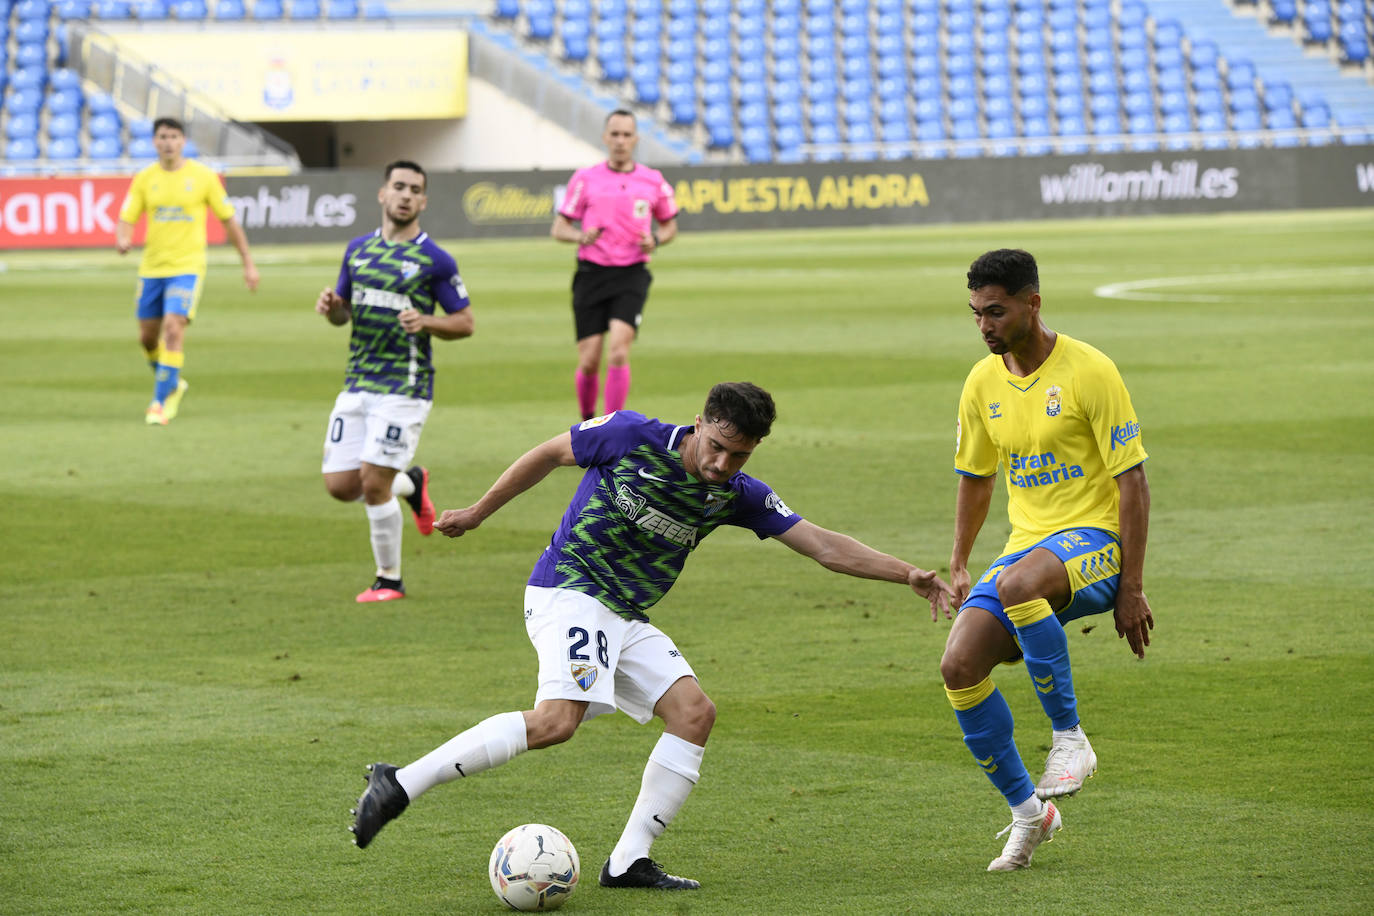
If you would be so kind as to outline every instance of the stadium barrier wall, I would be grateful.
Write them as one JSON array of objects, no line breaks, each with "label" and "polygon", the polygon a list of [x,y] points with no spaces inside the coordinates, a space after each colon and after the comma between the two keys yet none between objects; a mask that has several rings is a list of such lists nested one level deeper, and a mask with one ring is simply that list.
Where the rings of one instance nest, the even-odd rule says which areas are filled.
[{"label": "stadium barrier wall", "polygon": [[[676,190],[683,226],[687,231],[911,224],[1374,206],[1374,145],[966,160],[910,160],[832,164],[672,167],[662,170]],[[378,225],[376,195],[382,179],[377,170],[309,171],[286,177],[227,177],[226,185],[250,238],[257,244],[344,241]],[[440,239],[546,235],[570,172],[531,171],[431,173],[424,228]],[[0,248],[108,246],[126,179],[0,179]]]}]

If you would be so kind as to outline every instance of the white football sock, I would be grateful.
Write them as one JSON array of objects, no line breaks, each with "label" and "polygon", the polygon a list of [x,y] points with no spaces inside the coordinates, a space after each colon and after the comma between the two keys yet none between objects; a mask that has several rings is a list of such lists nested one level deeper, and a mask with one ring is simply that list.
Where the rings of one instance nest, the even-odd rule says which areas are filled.
[{"label": "white football sock", "polygon": [[634,861],[647,856],[653,842],[667,827],[685,802],[699,775],[705,748],[664,732],[651,754],[643,774],[640,792],[623,833],[610,856],[609,870],[611,875],[622,875]]},{"label": "white football sock", "polygon": [[1068,739],[1078,743],[1086,740],[1080,724],[1066,730],[1052,729],[1052,740]]},{"label": "white football sock", "polygon": [[397,771],[396,778],[411,800],[437,785],[462,777],[467,777],[504,764],[527,749],[527,731],[523,712],[516,711],[495,715],[466,730],[421,758]]},{"label": "white football sock", "polygon": [[1043,802],[1033,793],[1029,798],[1017,805],[1011,805],[1014,817],[1022,819],[1033,819],[1042,815],[1044,811]]},{"label": "white football sock", "polygon": [[371,540],[378,576],[393,579],[401,578],[401,546],[403,518],[399,501],[394,497],[382,504],[365,506],[370,528]]}]

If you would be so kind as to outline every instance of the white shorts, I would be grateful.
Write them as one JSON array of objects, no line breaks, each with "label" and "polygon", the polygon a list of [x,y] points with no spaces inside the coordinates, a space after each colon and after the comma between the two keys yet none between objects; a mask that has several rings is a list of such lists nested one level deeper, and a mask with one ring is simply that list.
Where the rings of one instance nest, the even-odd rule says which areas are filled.
[{"label": "white shorts", "polygon": [[655,704],[679,678],[696,676],[669,636],[649,623],[624,619],[612,612],[594,597],[568,589],[527,586],[525,594],[525,627],[539,659],[538,687],[534,705],[549,698],[589,702],[583,721],[619,709],[643,725],[653,719]]},{"label": "white shorts", "polygon": [[322,473],[357,470],[363,462],[402,471],[409,467],[417,450],[421,432],[432,407],[432,401],[391,394],[343,391],[338,396],[329,419],[323,450]]}]

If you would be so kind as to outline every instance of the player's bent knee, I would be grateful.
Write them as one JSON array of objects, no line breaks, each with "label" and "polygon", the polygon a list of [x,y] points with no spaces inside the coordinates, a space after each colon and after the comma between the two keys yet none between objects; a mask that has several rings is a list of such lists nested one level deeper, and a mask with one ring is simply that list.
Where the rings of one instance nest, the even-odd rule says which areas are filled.
[{"label": "player's bent knee", "polygon": [[981,683],[989,673],[983,670],[965,655],[947,649],[940,660],[940,672],[944,685],[950,689],[964,689]]},{"label": "player's bent knee", "polygon": [[563,743],[569,740],[575,733],[581,722],[585,709],[585,704],[581,704],[546,701],[541,703],[531,712],[526,714],[527,748],[536,749]]}]

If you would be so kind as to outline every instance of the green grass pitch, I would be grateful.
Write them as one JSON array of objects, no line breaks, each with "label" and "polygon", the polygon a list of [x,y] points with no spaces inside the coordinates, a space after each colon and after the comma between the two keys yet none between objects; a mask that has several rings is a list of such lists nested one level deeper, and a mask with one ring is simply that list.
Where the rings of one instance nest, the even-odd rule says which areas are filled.
[{"label": "green grass pitch", "polygon": [[[708,539],[653,619],[677,640],[720,709],[699,786],[654,853],[673,871],[701,879],[701,892],[663,896],[600,890],[595,879],[627,816],[658,729],[605,716],[566,744],[429,793],[361,852],[346,830],[367,762],[406,763],[487,715],[529,706],[536,672],[519,613],[523,583],[579,477],[565,469],[457,542],[405,533],[406,601],[363,608],[352,600],[373,576],[363,510],[329,500],[318,475],[325,420],[340,383],[347,336],[312,313],[315,295],[335,278],[343,245],[260,249],[261,291],[243,290],[232,251],[218,248],[186,354],[190,393],[168,429],[143,426],[152,381],[135,340],[132,300],[135,261],[106,252],[0,253],[0,417],[5,451],[0,479],[0,913],[420,914],[500,912],[485,875],[490,846],[512,825],[543,820],[566,831],[582,853],[583,883],[564,911],[590,913],[1370,912],[1374,907],[1373,630],[1374,210],[714,235],[687,232],[661,254],[635,362],[631,407],[668,420],[691,421],[713,381],[751,379],[775,393],[781,417],[748,466],[804,516],[924,565],[946,566],[952,529],[954,412],[964,374],[985,352],[968,314],[963,271],[986,248],[1024,246],[1040,258],[1046,323],[1100,347],[1120,365],[1142,420],[1154,503],[1146,584],[1157,622],[1147,659],[1137,662],[1103,616],[1069,629],[1083,721],[1101,758],[1099,775],[1063,806],[1066,828],[1025,873],[987,875],[1008,811],[967,753],[937,675],[946,631],[904,588],[832,575],[777,544],[727,529]],[[437,401],[420,448],[440,509],[470,504],[514,457],[573,421],[570,248],[535,239],[451,244],[474,299],[476,337],[438,345]],[[1037,772],[1050,732],[1021,668],[995,674],[1017,716],[1022,753]],[[1002,485],[970,565],[986,565],[1007,533]]]}]

